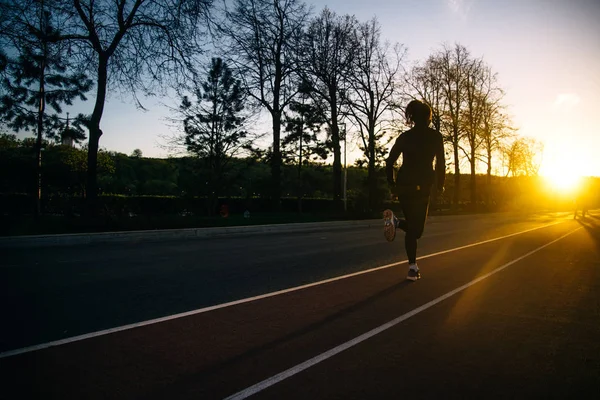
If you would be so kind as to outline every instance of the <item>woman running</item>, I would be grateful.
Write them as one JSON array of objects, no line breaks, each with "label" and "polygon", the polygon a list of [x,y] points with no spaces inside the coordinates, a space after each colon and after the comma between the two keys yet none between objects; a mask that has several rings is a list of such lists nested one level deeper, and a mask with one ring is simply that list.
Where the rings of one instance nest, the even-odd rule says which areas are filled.
[{"label": "woman running", "polygon": [[[434,182],[438,193],[443,192],[445,177],[445,164],[443,138],[439,132],[428,127],[431,121],[431,110],[429,106],[421,101],[413,100],[406,106],[405,115],[407,122],[412,128],[402,133],[395,142],[386,161],[386,173],[388,182],[393,195],[397,196],[405,219],[401,220],[395,217],[392,211],[388,209],[384,211],[384,235],[389,242],[394,240],[397,227],[405,231],[405,247],[409,263],[408,280],[417,281],[421,276],[416,260],[417,248],[417,240],[422,236],[428,211],[431,190]],[[394,165],[402,153],[402,163],[394,181]],[[435,172],[432,166],[435,157]]]}]

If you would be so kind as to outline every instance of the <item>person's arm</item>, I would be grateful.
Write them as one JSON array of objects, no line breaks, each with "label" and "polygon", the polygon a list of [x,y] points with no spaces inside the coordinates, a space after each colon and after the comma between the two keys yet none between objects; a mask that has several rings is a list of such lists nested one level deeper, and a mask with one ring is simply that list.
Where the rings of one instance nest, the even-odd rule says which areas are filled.
[{"label": "person's arm", "polygon": [[395,186],[394,175],[394,165],[402,152],[402,146],[401,135],[396,141],[392,148],[388,157],[386,160],[386,173],[387,181],[390,186]]},{"label": "person's arm", "polygon": [[435,155],[436,161],[435,168],[436,180],[437,184],[436,185],[439,192],[443,191],[445,180],[445,155],[443,142],[443,138],[441,134],[438,134],[438,138],[436,146],[436,157]]}]

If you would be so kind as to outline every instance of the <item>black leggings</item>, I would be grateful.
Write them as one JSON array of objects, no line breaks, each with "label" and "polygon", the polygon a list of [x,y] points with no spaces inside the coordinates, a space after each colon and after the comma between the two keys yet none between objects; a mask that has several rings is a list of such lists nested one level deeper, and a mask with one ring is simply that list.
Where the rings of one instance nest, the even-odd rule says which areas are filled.
[{"label": "black leggings", "polygon": [[405,220],[399,220],[398,227],[406,232],[405,239],[405,246],[409,264],[416,264],[417,240],[422,236],[428,212],[429,200],[429,196],[422,194],[408,194],[399,196],[399,200]]}]

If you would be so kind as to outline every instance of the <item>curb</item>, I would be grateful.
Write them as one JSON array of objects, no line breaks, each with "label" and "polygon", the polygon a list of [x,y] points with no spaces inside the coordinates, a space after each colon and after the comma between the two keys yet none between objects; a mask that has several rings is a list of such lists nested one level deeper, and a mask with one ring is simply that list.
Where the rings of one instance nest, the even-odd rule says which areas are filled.
[{"label": "curb", "polygon": [[213,238],[282,233],[312,232],[362,228],[382,225],[380,219],[366,220],[322,222],[265,225],[253,225],[229,227],[201,228],[174,229],[139,231],[129,231],[69,234],[0,237],[0,248],[12,248],[84,245],[106,243],[144,242],[181,239],[209,239]]}]

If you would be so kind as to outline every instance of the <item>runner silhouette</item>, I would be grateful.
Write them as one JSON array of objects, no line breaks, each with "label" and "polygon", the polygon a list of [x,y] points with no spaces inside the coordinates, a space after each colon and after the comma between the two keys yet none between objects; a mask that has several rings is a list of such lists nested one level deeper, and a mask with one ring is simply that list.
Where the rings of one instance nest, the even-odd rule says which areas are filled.
[{"label": "runner silhouette", "polygon": [[[445,164],[443,138],[439,132],[428,127],[431,121],[431,108],[426,104],[417,100],[413,100],[406,106],[405,115],[407,122],[412,128],[402,133],[395,142],[386,161],[386,175],[393,196],[397,196],[405,219],[398,219],[390,209],[384,210],[384,236],[390,242],[394,240],[397,227],[405,231],[405,248],[409,263],[408,280],[415,281],[422,277],[416,259],[418,239],[422,236],[427,215],[432,187],[434,183],[437,193],[443,193],[445,177]],[[394,165],[402,154],[402,163],[394,180]],[[435,171],[433,167],[433,161],[435,157]]]},{"label": "runner silhouette", "polygon": [[581,211],[581,218],[585,219],[589,209],[591,201],[591,189],[587,183],[586,179],[582,179],[580,186],[576,192],[574,202],[575,210],[574,215],[574,219],[577,219],[579,211]]}]

